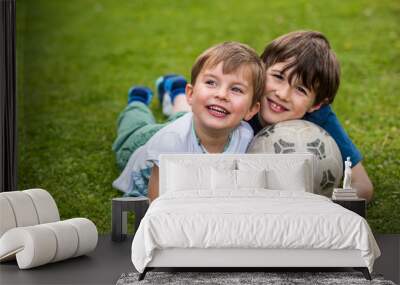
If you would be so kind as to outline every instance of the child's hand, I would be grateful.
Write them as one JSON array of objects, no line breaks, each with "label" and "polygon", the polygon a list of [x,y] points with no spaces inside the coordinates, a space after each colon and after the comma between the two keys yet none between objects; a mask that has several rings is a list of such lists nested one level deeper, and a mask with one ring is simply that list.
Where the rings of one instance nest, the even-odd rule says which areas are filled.
[{"label": "child's hand", "polygon": [[148,188],[148,195],[150,202],[150,203],[159,196],[159,170],[158,166],[154,165],[152,169],[149,181]]},{"label": "child's hand", "polygon": [[352,188],[358,189],[357,190],[357,194],[359,198],[363,198],[367,200],[368,203],[372,200],[373,192],[373,185],[369,178],[367,173],[361,162],[360,162],[352,168]]}]

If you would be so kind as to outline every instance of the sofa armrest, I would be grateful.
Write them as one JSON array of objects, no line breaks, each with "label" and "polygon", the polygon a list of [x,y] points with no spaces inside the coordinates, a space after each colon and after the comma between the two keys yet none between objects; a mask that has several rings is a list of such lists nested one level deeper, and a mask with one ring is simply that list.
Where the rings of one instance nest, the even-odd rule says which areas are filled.
[{"label": "sofa armrest", "polygon": [[0,239],[0,262],[16,259],[20,269],[27,269],[50,263],[59,261],[82,255],[94,250],[97,244],[98,238],[98,234],[96,226],[90,220],[83,218],[75,218],[67,220],[24,227],[18,227],[8,230]]}]

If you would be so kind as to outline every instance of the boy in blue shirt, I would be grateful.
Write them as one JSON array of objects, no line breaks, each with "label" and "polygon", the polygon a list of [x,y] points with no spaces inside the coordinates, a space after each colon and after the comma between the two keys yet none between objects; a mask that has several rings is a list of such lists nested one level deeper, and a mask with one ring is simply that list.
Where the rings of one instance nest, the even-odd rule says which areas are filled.
[{"label": "boy in blue shirt", "polygon": [[358,196],[370,201],[373,194],[373,186],[361,162],[362,156],[340,124],[330,105],[333,101],[338,89],[340,81],[340,70],[339,63],[326,37],[322,33],[311,31],[297,31],[279,37],[267,45],[261,57],[266,66],[266,91],[260,103],[260,112],[249,121],[255,134],[266,126],[283,121],[295,119],[305,119],[318,125],[327,131],[335,140],[341,152],[343,162],[349,156],[353,164],[352,173],[352,187],[356,189]]}]

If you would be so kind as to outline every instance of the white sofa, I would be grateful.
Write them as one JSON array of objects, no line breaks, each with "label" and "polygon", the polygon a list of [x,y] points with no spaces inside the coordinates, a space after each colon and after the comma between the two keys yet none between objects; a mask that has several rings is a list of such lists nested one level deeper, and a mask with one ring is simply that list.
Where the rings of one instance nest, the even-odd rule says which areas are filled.
[{"label": "white sofa", "polygon": [[94,250],[97,244],[98,236],[96,226],[89,219],[83,218],[75,218],[61,221],[56,203],[52,197],[46,190],[40,189],[31,189],[23,191],[0,192],[0,262],[16,259],[20,269],[26,269],[82,255]]}]

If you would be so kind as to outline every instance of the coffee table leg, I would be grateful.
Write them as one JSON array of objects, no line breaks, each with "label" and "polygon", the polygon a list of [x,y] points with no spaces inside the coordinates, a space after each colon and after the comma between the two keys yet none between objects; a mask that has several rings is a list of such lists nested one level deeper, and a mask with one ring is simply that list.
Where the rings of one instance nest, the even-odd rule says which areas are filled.
[{"label": "coffee table leg", "polygon": [[[121,241],[124,239],[122,233],[123,229],[122,228],[123,219],[122,204],[117,201],[112,201],[112,240],[115,241]],[[126,212],[125,215],[126,217]]]}]

